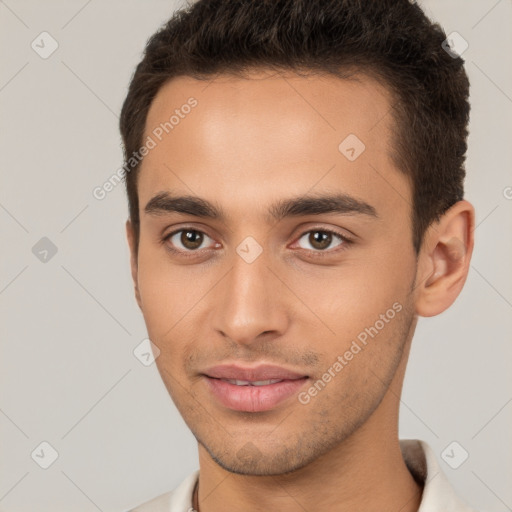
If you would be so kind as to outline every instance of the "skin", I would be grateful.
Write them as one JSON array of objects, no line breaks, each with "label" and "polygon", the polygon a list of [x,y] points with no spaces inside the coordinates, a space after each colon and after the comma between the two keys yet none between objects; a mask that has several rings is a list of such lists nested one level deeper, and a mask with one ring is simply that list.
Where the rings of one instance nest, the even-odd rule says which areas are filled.
[{"label": "skin", "polygon": [[[193,95],[199,103],[143,160],[138,183],[141,222],[138,254],[130,221],[126,224],[136,296],[147,326],[149,337],[161,352],[155,363],[175,404],[198,441],[200,472],[197,507],[201,512],[232,511],[322,511],[385,510],[406,512],[418,509],[422,490],[405,467],[398,440],[399,401],[410,345],[419,316],[434,316],[449,308],[460,292],[467,276],[473,245],[474,211],[470,203],[461,200],[428,229],[418,258],[412,245],[411,184],[391,161],[392,98],[383,86],[361,73],[356,81],[255,70],[244,78],[220,75],[206,82],[180,76],[163,86],[151,106],[147,120],[145,137]],[[373,325],[396,302],[403,307],[333,379],[304,406],[295,395],[268,412],[230,411],[213,399],[200,372],[219,363],[273,363],[309,376],[301,391],[308,390],[366,328]],[[343,193],[372,205],[378,216],[355,213],[331,213],[291,216],[278,220],[268,218],[269,206],[277,201],[305,195]],[[145,206],[157,193],[199,196],[224,210],[224,220],[173,212],[145,213]],[[339,143],[352,132],[367,146],[352,163],[338,150]],[[235,250],[248,235],[262,247],[262,253],[249,264]],[[199,250],[178,235],[163,242],[164,237],[179,228],[198,230]],[[349,244],[333,235],[323,247],[311,233],[331,229],[354,240]]]}]

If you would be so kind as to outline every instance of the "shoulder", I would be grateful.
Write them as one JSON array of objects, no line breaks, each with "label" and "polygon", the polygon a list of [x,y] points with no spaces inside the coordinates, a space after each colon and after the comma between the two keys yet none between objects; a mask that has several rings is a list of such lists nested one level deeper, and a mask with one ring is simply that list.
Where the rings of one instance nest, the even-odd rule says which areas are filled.
[{"label": "shoulder", "polygon": [[440,510],[447,512],[475,512],[456,492],[447,476],[442,469],[438,461],[436,454],[429,444],[422,440],[410,439],[401,439],[400,445],[404,461],[415,480],[423,486],[423,490],[421,504],[417,512],[430,512]]},{"label": "shoulder", "polygon": [[176,489],[158,496],[144,503],[127,512],[190,512],[192,509],[192,494],[199,475],[199,470],[197,470],[184,479]]}]

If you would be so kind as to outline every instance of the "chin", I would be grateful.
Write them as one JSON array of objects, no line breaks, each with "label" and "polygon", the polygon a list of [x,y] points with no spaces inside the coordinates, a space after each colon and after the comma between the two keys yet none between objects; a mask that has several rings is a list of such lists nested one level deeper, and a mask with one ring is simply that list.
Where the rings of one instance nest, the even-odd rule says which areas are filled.
[{"label": "chin", "polygon": [[300,461],[292,460],[285,455],[281,457],[275,455],[267,457],[262,456],[258,457],[246,457],[245,459],[239,458],[237,454],[229,456],[217,457],[210,453],[213,460],[221,467],[230,473],[247,476],[277,476],[291,473],[307,465],[309,461]]},{"label": "chin", "polygon": [[301,438],[292,443],[289,436],[287,446],[282,440],[264,445],[265,438],[258,445],[250,440],[239,446],[227,446],[223,444],[222,448],[214,446],[208,446],[198,439],[198,441],[208,453],[212,460],[225,470],[231,473],[247,476],[277,476],[292,473],[312,463],[331,448],[329,446],[314,442],[306,445]]}]

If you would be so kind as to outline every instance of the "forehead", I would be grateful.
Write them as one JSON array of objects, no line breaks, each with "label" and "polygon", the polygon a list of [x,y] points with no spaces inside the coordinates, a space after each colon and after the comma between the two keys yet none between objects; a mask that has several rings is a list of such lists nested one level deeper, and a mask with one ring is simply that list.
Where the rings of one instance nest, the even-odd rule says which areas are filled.
[{"label": "forehead", "polygon": [[309,74],[303,77],[291,72],[281,72],[266,70],[254,70],[245,74],[243,78],[227,74],[218,75],[207,80],[199,80],[186,76],[176,77],[162,86],[152,103],[146,121],[146,134],[166,120],[192,97],[198,101],[198,108],[194,108],[195,128],[205,126],[203,133],[215,126],[215,131],[208,131],[208,141],[216,144],[224,142],[223,135],[239,130],[238,138],[258,135],[260,142],[270,141],[279,136],[278,128],[285,130],[282,138],[298,133],[303,133],[308,130],[320,134],[335,132],[341,135],[349,128],[370,142],[372,129],[381,124],[377,134],[380,138],[392,122],[391,107],[393,100],[390,91],[375,79],[365,74],[355,74],[346,79],[324,74]]},{"label": "forehead", "polygon": [[[295,195],[332,188],[370,199],[382,195],[383,185],[389,183],[384,195],[393,190],[392,196],[408,196],[410,191],[403,175],[395,168],[391,158],[393,118],[391,94],[380,82],[366,75],[359,74],[350,79],[314,74],[306,76],[261,70],[239,77],[231,75],[219,75],[207,80],[199,80],[185,76],[174,78],[161,88],[149,109],[144,136],[154,138],[156,145],[143,160],[138,181],[141,209],[153,193],[169,190],[232,202],[235,196],[256,202],[276,198],[284,193]],[[346,158],[355,154],[357,159]]]}]

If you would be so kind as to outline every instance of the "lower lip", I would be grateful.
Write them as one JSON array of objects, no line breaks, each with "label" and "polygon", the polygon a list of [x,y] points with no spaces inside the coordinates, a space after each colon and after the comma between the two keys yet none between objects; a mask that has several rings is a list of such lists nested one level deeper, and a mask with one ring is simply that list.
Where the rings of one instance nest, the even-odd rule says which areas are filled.
[{"label": "lower lip", "polygon": [[226,407],[233,410],[249,412],[258,412],[272,409],[280,403],[290,397],[297,394],[299,390],[309,378],[306,377],[294,380],[284,380],[277,383],[260,386],[239,386],[220,379],[206,377],[206,381],[210,390],[217,399]]}]

